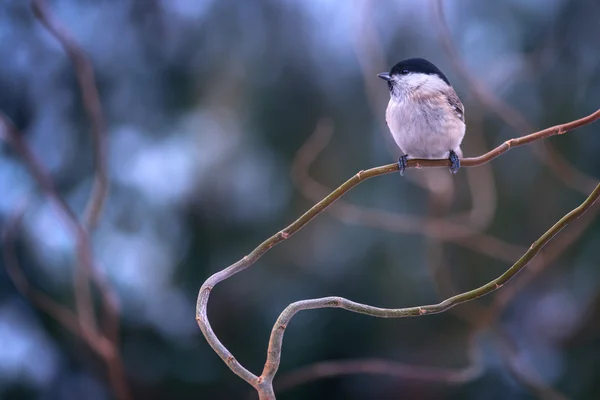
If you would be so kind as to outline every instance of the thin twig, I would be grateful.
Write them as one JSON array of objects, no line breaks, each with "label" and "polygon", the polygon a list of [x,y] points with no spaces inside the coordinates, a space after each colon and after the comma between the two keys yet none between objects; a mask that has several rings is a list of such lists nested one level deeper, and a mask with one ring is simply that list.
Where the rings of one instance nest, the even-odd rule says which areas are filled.
[{"label": "thin twig", "polygon": [[108,191],[107,156],[107,139],[106,126],[99,95],[96,85],[94,71],[91,63],[79,45],[52,15],[48,8],[45,0],[32,0],[31,4],[34,15],[47,30],[61,45],[72,62],[82,96],[84,108],[90,120],[93,141],[94,157],[94,182],[92,192],[85,211],[84,224],[90,230],[94,230],[99,220]]},{"label": "thin twig", "polygon": [[[486,221],[480,219],[477,229],[467,225],[454,222],[446,218],[422,218],[415,215],[396,213],[365,206],[358,206],[339,200],[328,209],[330,213],[346,223],[372,227],[398,233],[413,233],[422,235],[455,244],[503,261],[511,262],[526,250],[521,246],[505,242],[493,236],[480,232]],[[321,119],[317,124],[314,132],[297,153],[293,162],[291,175],[294,182],[303,195],[316,203],[332,190],[321,184],[309,175],[310,166],[328,143],[333,133],[333,123],[328,119]]]},{"label": "thin twig", "polygon": [[267,353],[267,359],[261,378],[265,381],[271,381],[278,369],[281,355],[284,332],[294,315],[301,311],[326,308],[340,308],[353,312],[381,318],[395,318],[414,317],[444,312],[459,304],[476,299],[491,293],[499,289],[523,269],[552,238],[571,222],[585,213],[596,201],[600,195],[600,185],[599,183],[588,198],[579,206],[563,217],[530,246],[528,251],[504,273],[497,278],[477,288],[451,297],[437,304],[395,309],[381,308],[355,302],[342,297],[334,296],[298,301],[293,303],[286,307],[277,320],[272,330]]},{"label": "thin twig", "polygon": [[[106,125],[96,84],[93,67],[85,53],[77,43],[53,16],[44,0],[32,0],[31,5],[34,15],[47,30],[61,45],[72,62],[82,97],[84,108],[90,120],[94,154],[94,181],[92,190],[85,209],[83,224],[90,233],[96,228],[108,193],[107,152],[107,138]],[[119,328],[119,310],[118,299],[108,282],[103,270],[99,268],[91,271],[92,277],[100,290],[104,308],[103,322],[102,326],[116,346],[118,346]],[[89,278],[81,265],[75,268],[74,289],[79,306],[86,308],[84,296],[90,291],[86,289]]]},{"label": "thin twig", "polygon": [[[506,273],[480,288],[454,296],[436,305],[398,309],[384,309],[361,304],[339,297],[330,297],[296,302],[287,307],[282,314],[273,330],[266,363],[261,377],[257,376],[242,366],[216,336],[210,324],[207,314],[207,306],[211,291],[218,283],[244,270],[252,265],[265,253],[274,246],[289,238],[355,186],[370,178],[399,170],[397,164],[391,164],[359,172],[315,205],[290,225],[267,239],[250,253],[235,263],[209,277],[200,288],[196,308],[196,320],[208,343],[232,371],[255,388],[261,399],[274,399],[272,379],[278,367],[284,330],[291,317],[300,310],[328,307],[343,308],[352,311],[382,317],[395,317],[416,316],[442,312],[457,304],[477,298],[496,290],[527,265],[546,243],[572,220],[584,213],[593,203],[600,194],[600,184],[592,193],[584,203],[564,217],[537,241],[530,248]],[[591,123],[600,118],[600,109],[596,112],[578,120],[549,128],[522,137],[509,140],[489,152],[478,157],[462,159],[462,164],[466,167],[481,165],[492,160],[512,148],[572,130]],[[449,166],[449,160],[409,160],[408,166],[412,168]]]},{"label": "thin twig", "polygon": [[357,359],[339,360],[319,362],[303,368],[298,369],[279,378],[275,384],[275,392],[281,393],[308,382],[328,378],[346,375],[365,374],[374,374],[415,381],[442,383],[454,385],[472,381],[482,375],[483,367],[480,356],[463,368],[444,368],[422,367],[379,359]]},{"label": "thin twig", "polygon": [[514,378],[530,389],[539,399],[546,400],[569,400],[566,396],[546,384],[536,371],[531,366],[518,351],[514,342],[506,332],[496,330],[495,334],[499,347],[498,352],[501,358]]},{"label": "thin twig", "polygon": [[[96,84],[94,70],[92,65],[85,53],[78,44],[52,15],[44,0],[33,0],[31,4],[34,15],[48,31],[61,45],[72,62],[82,96],[84,108],[90,120],[94,154],[94,181],[91,193],[85,208],[83,224],[90,233],[96,228],[108,193],[107,142],[107,131],[100,98]],[[129,398],[128,389],[125,381],[122,363],[118,352],[120,323],[118,298],[109,283],[102,269],[94,268],[89,272],[100,290],[104,311],[102,327],[112,343],[111,350],[105,357],[109,368],[109,378],[112,383],[116,393],[121,398]],[[89,284],[89,274],[80,266],[76,266],[75,293],[80,299],[79,304],[84,303],[83,297],[91,295],[87,289],[80,293],[80,288],[86,288]]]},{"label": "thin twig", "polygon": [[[471,73],[459,55],[446,19],[442,0],[431,0],[435,22],[439,30],[439,36],[443,46],[458,74],[467,82],[478,99],[521,135],[535,130],[532,125],[521,112],[498,97]],[[567,162],[560,153],[555,150],[548,144],[544,143],[545,147],[532,146],[533,153],[543,161],[566,186],[576,190],[583,194],[589,193],[596,184],[596,179],[581,172]]]},{"label": "thin twig", "polygon": [[[40,187],[67,225],[73,232],[76,239],[77,254],[87,274],[90,274],[94,267],[94,263],[91,253],[91,244],[86,229],[80,224],[76,215],[65,201],[58,195],[51,177],[27,145],[8,117],[4,113],[0,112],[0,122],[3,126],[4,136],[22,158],[26,166]],[[95,331],[96,329],[90,289],[89,284],[79,288],[80,294],[78,305],[79,318],[83,318],[80,322],[82,329],[86,330]]]},{"label": "thin twig", "polygon": [[[83,267],[87,276],[91,275],[93,271],[98,269],[92,256],[92,248],[88,233],[73,211],[58,193],[49,174],[33,153],[8,117],[0,111],[0,134],[15,150],[20,156],[37,183],[75,237],[77,258]],[[89,283],[78,289],[81,303],[78,308],[79,327],[83,338],[94,338],[95,343],[92,347],[104,360],[107,365],[110,383],[118,399],[126,399],[130,398],[123,371],[122,363],[115,343],[98,331],[93,314],[93,307],[89,281],[85,283]]]},{"label": "thin twig", "polygon": [[30,300],[39,308],[51,316],[63,326],[74,334],[79,335],[81,331],[79,325],[77,315],[67,308],[61,305],[49,296],[31,287],[19,264],[18,260],[15,253],[15,238],[17,229],[21,222],[24,214],[25,208],[23,207],[6,222],[3,233],[3,249],[4,263],[9,277],[19,292],[26,298]]}]

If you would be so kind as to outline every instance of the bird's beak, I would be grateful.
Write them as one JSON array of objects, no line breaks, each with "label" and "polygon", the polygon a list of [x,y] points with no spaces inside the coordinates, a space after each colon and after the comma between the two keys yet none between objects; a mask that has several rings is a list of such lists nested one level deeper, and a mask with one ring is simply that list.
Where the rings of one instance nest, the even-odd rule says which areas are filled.
[{"label": "bird's beak", "polygon": [[376,75],[380,78],[386,81],[390,81],[391,79],[390,74],[386,72]]}]

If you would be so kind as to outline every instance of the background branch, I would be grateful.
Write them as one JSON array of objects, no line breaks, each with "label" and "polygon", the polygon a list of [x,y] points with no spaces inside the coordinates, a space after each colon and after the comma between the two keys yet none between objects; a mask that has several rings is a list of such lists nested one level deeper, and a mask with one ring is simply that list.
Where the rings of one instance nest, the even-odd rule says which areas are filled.
[{"label": "background branch", "polygon": [[[431,0],[432,9],[439,32],[439,37],[445,51],[450,59],[455,70],[470,87],[474,95],[493,112],[499,116],[503,121],[521,135],[535,130],[531,123],[516,109],[498,97],[471,73],[460,57],[445,16],[443,0]],[[584,194],[589,193],[596,184],[596,179],[581,172],[567,162],[558,151],[552,148],[550,144],[544,142],[543,145],[531,147],[534,154],[550,168],[563,184]]]},{"label": "background branch", "polygon": [[[106,362],[108,373],[108,379],[116,396],[120,399],[129,399],[129,393],[118,348],[119,315],[117,298],[102,271],[93,260],[90,232],[97,226],[108,190],[106,128],[96,85],[92,66],[82,50],[66,31],[52,16],[44,0],[32,0],[31,5],[34,14],[51,35],[57,39],[73,63],[85,110],[91,122],[94,153],[94,184],[87,205],[83,224],[58,193],[50,175],[30,149],[7,116],[0,112],[0,121],[4,136],[17,152],[46,196],[53,204],[63,220],[72,231],[76,240],[77,264],[75,268],[73,284],[77,313],[70,311],[30,285],[20,267],[13,251],[15,231],[21,219],[21,215],[15,216],[5,229],[5,263],[11,279],[20,292],[42,310],[46,312],[71,332],[81,337],[87,345]],[[104,311],[103,325],[106,335],[96,325],[92,291],[90,287],[90,278],[94,279],[100,290]]]},{"label": "background branch", "polygon": [[[83,106],[90,121],[94,155],[94,181],[91,194],[85,208],[83,226],[91,233],[97,226],[108,192],[107,155],[107,138],[106,125],[98,92],[95,81],[95,74],[91,63],[84,52],[76,42],[52,15],[48,8],[45,0],[32,0],[31,5],[34,15],[53,37],[59,42],[70,59],[73,65],[78,84],[82,97]],[[111,287],[101,268],[91,270],[91,277],[99,287],[102,296],[103,306],[103,328],[117,346],[119,333],[119,310],[118,299]],[[79,265],[75,268],[74,291],[80,308],[88,309],[90,305],[84,305],[86,298],[91,298],[88,288],[90,277],[84,266]],[[92,314],[87,323],[94,319]],[[84,315],[92,312],[86,311]]]},{"label": "background branch", "polygon": [[[196,319],[203,334],[215,352],[221,357],[231,370],[255,388],[258,392],[261,399],[274,399],[272,380],[279,366],[283,336],[286,327],[293,315],[302,310],[321,308],[343,308],[349,311],[385,318],[394,318],[439,313],[449,309],[458,304],[481,297],[498,289],[528,264],[548,241],[570,222],[577,218],[590,208],[600,194],[600,184],[592,193],[583,204],[566,215],[535,242],[531,246],[527,252],[505,273],[485,285],[473,290],[451,297],[440,303],[426,306],[395,309],[384,309],[353,302],[341,297],[328,297],[310,300],[305,300],[293,303],[282,312],[272,331],[266,363],[260,378],[243,367],[219,340],[212,329],[206,313],[210,293],[216,284],[242,271],[252,265],[265,253],[274,246],[294,234],[343,195],[363,181],[372,177],[389,173],[398,169],[396,163],[359,172],[310,209],[286,228],[267,239],[249,254],[230,266],[208,278],[199,290],[196,308]],[[594,113],[575,121],[545,129],[519,138],[511,139],[487,153],[475,158],[462,159],[463,166],[471,167],[488,162],[512,148],[566,132],[591,123],[600,118],[600,109]],[[409,160],[408,167],[448,166],[448,160]]]}]

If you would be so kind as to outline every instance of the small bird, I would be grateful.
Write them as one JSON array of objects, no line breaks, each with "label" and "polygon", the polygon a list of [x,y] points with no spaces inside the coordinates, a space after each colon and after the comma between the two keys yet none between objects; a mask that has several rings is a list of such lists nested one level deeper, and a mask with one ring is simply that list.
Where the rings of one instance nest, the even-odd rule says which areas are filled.
[{"label": "small bird", "polygon": [[421,58],[413,58],[396,63],[389,73],[381,73],[377,76],[387,82],[390,93],[390,99],[386,112],[386,121],[393,137],[403,154],[398,161],[400,175],[404,174],[408,158],[439,159],[449,159],[451,163],[450,172],[454,174],[459,170],[462,153],[460,147],[465,131],[464,107],[445,75],[433,63]]}]

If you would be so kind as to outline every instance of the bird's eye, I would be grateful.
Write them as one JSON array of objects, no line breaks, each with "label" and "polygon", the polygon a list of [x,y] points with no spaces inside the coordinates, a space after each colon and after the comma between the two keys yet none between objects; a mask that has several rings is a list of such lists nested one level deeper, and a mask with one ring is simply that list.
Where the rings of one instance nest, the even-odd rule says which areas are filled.
[{"label": "bird's eye", "polygon": [[401,71],[401,75],[405,75],[409,74],[409,70],[405,69],[404,69],[402,70]]}]

